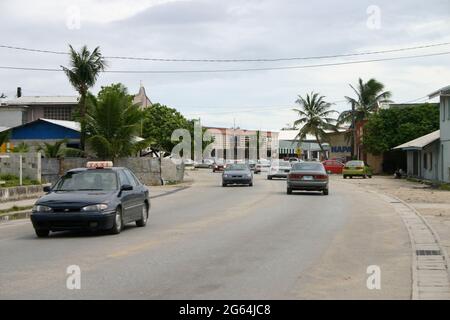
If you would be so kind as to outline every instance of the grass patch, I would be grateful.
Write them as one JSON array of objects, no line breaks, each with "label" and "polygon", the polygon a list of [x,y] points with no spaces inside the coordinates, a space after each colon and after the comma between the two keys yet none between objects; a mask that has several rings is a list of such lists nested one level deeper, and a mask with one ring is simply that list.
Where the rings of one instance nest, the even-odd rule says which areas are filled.
[{"label": "grass patch", "polygon": [[5,215],[12,212],[22,211],[31,209],[34,206],[14,206],[8,209],[1,209],[0,212],[0,216]]},{"label": "grass patch", "polygon": [[[5,182],[1,184],[0,185],[1,188],[16,187],[20,185],[19,181],[19,177],[16,176],[11,174],[0,174],[0,181]],[[38,185],[42,184],[39,181],[31,179],[25,176],[22,180],[22,184],[23,186],[34,185]]]},{"label": "grass patch", "polygon": [[439,187],[440,190],[446,191],[450,191],[450,184],[446,183],[442,183]]}]

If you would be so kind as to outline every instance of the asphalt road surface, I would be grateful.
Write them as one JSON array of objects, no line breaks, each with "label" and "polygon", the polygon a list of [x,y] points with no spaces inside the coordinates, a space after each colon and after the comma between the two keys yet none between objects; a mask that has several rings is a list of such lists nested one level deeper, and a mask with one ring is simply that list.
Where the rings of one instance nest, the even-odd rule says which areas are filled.
[{"label": "asphalt road surface", "polygon": [[[29,220],[14,221],[0,224],[0,299],[256,299],[379,299],[409,299],[411,294],[411,250],[407,232],[400,219],[388,203],[383,202],[377,195],[359,189],[349,180],[344,181],[341,177],[332,177],[329,196],[313,193],[286,194],[286,182],[282,180],[266,180],[264,173],[255,177],[254,187],[221,187],[220,173],[213,174],[210,170],[199,170],[188,173],[195,181],[190,188],[165,196],[153,199],[149,223],[144,229],[130,225],[119,235],[64,232],[51,234],[48,239],[38,239]],[[369,290],[366,285],[367,269],[371,264],[381,268],[381,289]],[[78,265],[81,271],[81,288],[69,290],[66,285],[69,265]]]}]

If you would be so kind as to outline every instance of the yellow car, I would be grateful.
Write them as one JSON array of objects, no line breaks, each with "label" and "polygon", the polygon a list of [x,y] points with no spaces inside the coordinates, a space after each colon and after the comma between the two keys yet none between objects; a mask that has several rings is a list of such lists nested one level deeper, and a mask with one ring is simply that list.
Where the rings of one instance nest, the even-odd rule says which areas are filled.
[{"label": "yellow car", "polygon": [[370,167],[363,162],[365,161],[359,160],[354,160],[347,162],[344,167],[342,172],[343,174],[343,178],[346,179],[347,177],[351,178],[355,176],[358,176],[364,178],[364,179],[368,177],[372,179],[372,171]]}]

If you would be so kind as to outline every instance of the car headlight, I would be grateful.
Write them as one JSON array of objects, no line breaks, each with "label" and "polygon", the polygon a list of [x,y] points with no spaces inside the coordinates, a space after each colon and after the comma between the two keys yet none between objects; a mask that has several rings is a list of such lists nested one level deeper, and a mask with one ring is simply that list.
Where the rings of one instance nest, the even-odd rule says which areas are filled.
[{"label": "car headlight", "polygon": [[33,205],[32,211],[35,212],[51,212],[53,211],[51,207],[46,206],[42,205],[35,205],[34,207]]},{"label": "car headlight", "polygon": [[228,177],[228,174],[224,174],[223,177],[226,178]]},{"label": "car headlight", "polygon": [[91,205],[83,207],[80,211],[85,212],[97,212],[105,210],[108,208],[108,205],[104,204],[98,204],[94,205]]}]

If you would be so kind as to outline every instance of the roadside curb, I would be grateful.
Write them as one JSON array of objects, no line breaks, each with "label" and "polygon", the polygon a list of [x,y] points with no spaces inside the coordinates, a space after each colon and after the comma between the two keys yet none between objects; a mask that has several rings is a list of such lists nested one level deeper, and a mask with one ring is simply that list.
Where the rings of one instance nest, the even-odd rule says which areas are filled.
[{"label": "roadside curb", "polygon": [[[21,210],[23,211],[18,211],[5,214],[0,216],[0,224],[3,223],[10,221],[24,219],[30,218],[31,210]],[[189,188],[192,186],[190,185],[187,185],[169,190],[160,194],[154,195],[155,196],[150,196],[150,199],[158,198],[172,194]]]}]

